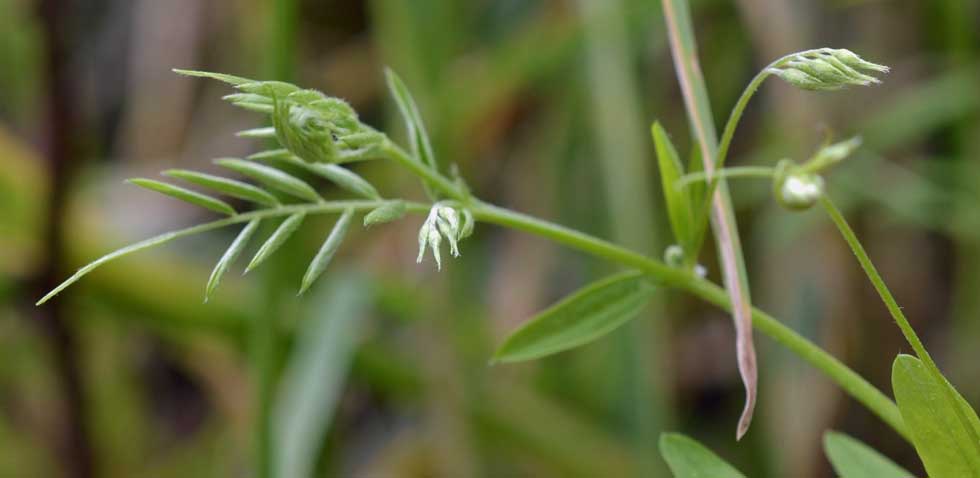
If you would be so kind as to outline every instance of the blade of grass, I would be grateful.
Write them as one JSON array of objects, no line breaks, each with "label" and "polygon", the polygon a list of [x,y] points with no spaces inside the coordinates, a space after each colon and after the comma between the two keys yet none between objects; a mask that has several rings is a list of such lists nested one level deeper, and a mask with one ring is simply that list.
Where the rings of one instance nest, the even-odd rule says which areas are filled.
[{"label": "blade of grass", "polygon": [[[722,266],[723,282],[730,296],[737,337],[736,342],[738,366],[746,391],[746,401],[736,432],[736,438],[741,439],[749,428],[754,410],[757,390],[757,366],[751,326],[751,304],[749,287],[736,224],[726,183],[720,180],[712,201],[712,225]],[[663,0],[664,17],[667,25],[672,55],[690,122],[700,149],[705,172],[711,177],[716,167],[714,163],[718,150],[717,135],[711,114],[710,103],[698,61],[695,41],[688,2],[684,0]]]}]

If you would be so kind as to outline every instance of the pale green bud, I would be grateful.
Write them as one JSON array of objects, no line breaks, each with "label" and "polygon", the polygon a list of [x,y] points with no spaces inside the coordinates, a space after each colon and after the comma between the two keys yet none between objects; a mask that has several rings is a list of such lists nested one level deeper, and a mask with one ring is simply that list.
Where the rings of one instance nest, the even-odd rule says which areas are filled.
[{"label": "pale green bud", "polygon": [[782,160],[777,166],[773,184],[775,198],[779,204],[788,209],[798,211],[809,209],[820,199],[824,192],[824,183],[823,178],[816,174],[804,172],[787,160]]},{"label": "pale green bud", "polygon": [[799,53],[787,57],[768,70],[794,86],[808,90],[828,91],[841,89],[847,86],[864,86],[880,83],[878,79],[861,72],[863,71],[884,72],[890,71],[887,67],[868,62],[848,50],[823,49]]}]

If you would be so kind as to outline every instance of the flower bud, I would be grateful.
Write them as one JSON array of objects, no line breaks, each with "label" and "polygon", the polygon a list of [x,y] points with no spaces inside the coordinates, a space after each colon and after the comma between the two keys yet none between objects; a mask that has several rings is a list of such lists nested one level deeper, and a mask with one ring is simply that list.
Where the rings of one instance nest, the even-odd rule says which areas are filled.
[{"label": "flower bud", "polygon": [[823,178],[816,174],[804,172],[787,160],[782,160],[777,166],[773,184],[775,197],[778,203],[788,209],[796,211],[806,210],[814,205],[824,193],[824,183]]},{"label": "flower bud", "polygon": [[788,56],[771,67],[768,71],[778,76],[789,83],[800,88],[808,90],[828,91],[840,89],[850,85],[863,86],[880,83],[878,79],[861,72],[870,71],[885,73],[889,71],[888,67],[865,61],[849,50],[824,48],[819,50],[813,50]]},{"label": "flower bud", "polygon": [[455,258],[459,256],[458,242],[472,232],[473,226],[473,216],[469,211],[463,210],[463,222],[460,221],[460,212],[455,208],[444,203],[436,203],[430,210],[429,214],[419,231],[419,254],[416,262],[421,262],[424,257],[426,246],[430,247],[437,262],[437,266],[441,269],[441,259],[439,251],[439,246],[443,237],[449,242],[451,255]]},{"label": "flower bud", "polygon": [[665,249],[664,254],[664,260],[666,264],[672,267],[681,267],[684,265],[685,255],[682,247],[677,244],[672,244]]}]

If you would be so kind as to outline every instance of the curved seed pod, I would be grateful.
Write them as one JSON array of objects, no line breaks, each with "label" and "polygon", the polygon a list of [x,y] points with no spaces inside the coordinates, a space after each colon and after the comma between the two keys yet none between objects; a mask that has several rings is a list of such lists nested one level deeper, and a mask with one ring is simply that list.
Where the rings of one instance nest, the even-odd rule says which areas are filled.
[{"label": "curved seed pod", "polygon": [[284,220],[280,225],[255,254],[243,273],[246,274],[251,270],[258,266],[280,248],[285,241],[295,232],[302,223],[305,217],[305,213],[296,213]]},{"label": "curved seed pod", "polygon": [[303,277],[299,294],[303,294],[324,271],[342,242],[345,236],[354,213],[354,209],[347,209],[340,217],[329,235],[312,261]]},{"label": "curved seed pod", "polygon": [[273,195],[257,187],[247,183],[223,177],[188,170],[172,169],[163,172],[162,174],[215,190],[226,195],[272,207],[279,206],[279,202]]},{"label": "curved seed pod", "polygon": [[134,178],[126,181],[130,183],[151,190],[218,212],[230,215],[236,215],[235,210],[228,204],[218,199],[193,191],[177,186],[162,182],[143,178]]},{"label": "curved seed pod", "polygon": [[213,292],[219,284],[222,277],[228,268],[240,254],[247,244],[250,238],[260,223],[260,219],[253,219],[242,230],[223,255],[215,266],[210,276],[206,286],[204,302],[207,302]]},{"label": "curved seed pod", "polygon": [[320,202],[323,200],[310,185],[303,181],[280,170],[270,167],[235,158],[223,158],[215,161],[216,164],[240,173],[281,191],[311,202]]}]

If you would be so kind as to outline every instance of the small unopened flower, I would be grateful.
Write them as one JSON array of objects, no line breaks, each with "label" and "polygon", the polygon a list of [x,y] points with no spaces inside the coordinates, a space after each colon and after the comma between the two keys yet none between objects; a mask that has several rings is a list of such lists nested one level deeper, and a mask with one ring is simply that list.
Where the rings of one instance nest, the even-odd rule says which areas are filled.
[{"label": "small unopened flower", "polygon": [[430,248],[437,263],[437,267],[441,269],[440,243],[443,237],[450,243],[450,254],[454,257],[459,257],[458,242],[469,235],[473,228],[473,217],[469,211],[463,210],[463,219],[461,223],[460,212],[451,206],[441,203],[436,203],[431,209],[425,221],[419,231],[418,239],[419,243],[419,252],[417,260],[420,264],[424,257],[426,247]]},{"label": "small unopened flower", "polygon": [[790,84],[806,90],[828,91],[841,89],[847,86],[864,86],[880,83],[878,79],[868,74],[873,72],[882,73],[888,73],[889,67],[866,61],[847,49],[837,49],[823,48],[789,56],[767,70]]},{"label": "small unopened flower", "polygon": [[773,185],[775,198],[780,205],[792,210],[805,210],[813,206],[824,193],[824,179],[817,174],[802,171],[789,160],[783,160],[777,166]]}]

